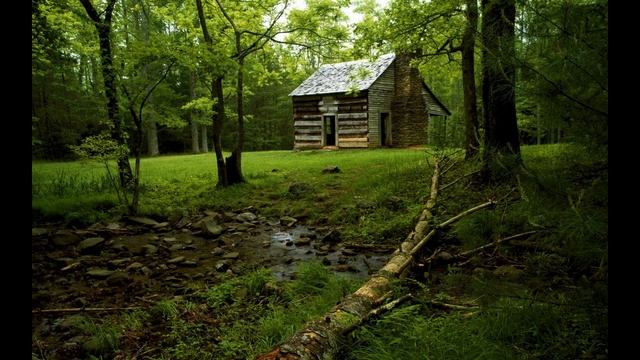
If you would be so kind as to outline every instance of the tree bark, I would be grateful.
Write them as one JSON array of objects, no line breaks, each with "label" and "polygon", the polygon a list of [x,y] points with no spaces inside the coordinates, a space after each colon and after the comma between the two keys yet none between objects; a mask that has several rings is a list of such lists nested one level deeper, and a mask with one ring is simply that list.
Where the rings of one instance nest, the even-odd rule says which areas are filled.
[{"label": "tree bark", "polygon": [[[243,92],[243,82],[244,78],[243,69],[244,59],[240,58],[238,61],[237,85],[236,89],[237,101],[237,111],[238,135],[235,149],[233,150],[231,155],[226,160],[228,185],[246,182],[242,174],[241,157],[244,145],[244,115]],[[236,32],[236,44],[239,52],[240,40],[240,35]]]},{"label": "tree bark", "polygon": [[157,125],[155,121],[149,120],[147,127],[147,152],[149,156],[155,156],[159,155],[159,147],[158,140]]},{"label": "tree bark", "polygon": [[[189,111],[187,115],[188,121],[190,126],[191,134],[191,147],[193,153],[200,153],[199,140],[198,129],[198,125],[193,118],[192,111]],[[190,99],[194,100],[196,96],[195,90],[196,88],[196,72],[192,70],[190,80]]]},{"label": "tree bark", "polygon": [[[115,71],[113,67],[113,59],[110,41],[111,19],[116,0],[109,0],[102,20],[90,0],[80,0],[89,17],[93,22],[98,34],[99,40],[100,54],[102,71],[105,90],[105,95],[107,99],[107,113],[112,125],[111,134],[112,138],[120,145],[126,145],[126,140],[122,129],[119,109],[117,91],[115,83]],[[128,187],[132,185],[133,176],[127,153],[117,159],[119,171],[120,182],[123,187]]]},{"label": "tree bark", "polygon": [[208,137],[207,129],[206,125],[203,124],[201,128],[202,150],[202,152],[207,153],[209,152]]},{"label": "tree bark", "polygon": [[496,154],[511,154],[519,156],[520,152],[518,127],[516,118],[515,97],[515,34],[514,30],[515,16],[515,0],[482,0],[482,39],[483,45],[482,58],[483,78],[482,82],[483,90],[484,143],[483,164],[483,176],[485,180],[492,177],[492,164],[496,159]]},{"label": "tree bark", "polygon": [[[213,145],[216,157],[218,177],[218,181],[217,186],[222,187],[228,185],[227,170],[223,153],[222,146],[221,137],[225,115],[224,110],[223,79],[221,76],[214,76],[211,82],[211,89],[212,99],[217,99],[217,103],[213,105],[212,126],[212,137]],[[208,31],[205,18],[202,4],[202,0],[196,0],[199,21],[202,29],[204,39],[208,46],[211,52],[213,49],[213,41]]]},{"label": "tree bark", "polygon": [[461,45],[464,105],[465,121],[465,159],[473,158],[478,152],[480,147],[479,143],[477,102],[475,76],[474,54],[475,44],[475,34],[477,30],[478,15],[477,4],[477,0],[466,0],[466,7],[465,14],[467,22]]}]

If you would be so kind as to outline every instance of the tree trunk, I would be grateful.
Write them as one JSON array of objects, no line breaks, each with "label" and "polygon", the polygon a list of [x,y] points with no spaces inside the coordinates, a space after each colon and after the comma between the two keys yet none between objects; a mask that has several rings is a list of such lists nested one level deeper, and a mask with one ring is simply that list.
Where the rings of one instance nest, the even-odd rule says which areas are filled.
[{"label": "tree trunk", "polygon": [[[238,131],[238,135],[235,149],[232,152],[231,156],[226,158],[227,174],[228,185],[240,183],[244,183],[245,181],[242,174],[241,159],[244,143],[244,125],[243,84],[243,65],[244,61],[242,58],[238,60],[239,66],[237,76],[237,111]],[[237,35],[237,44],[239,47],[239,35]]]},{"label": "tree trunk", "polygon": [[202,152],[207,153],[209,152],[208,137],[207,129],[206,125],[203,124],[201,127],[202,151]]},{"label": "tree trunk", "polygon": [[482,54],[483,80],[483,104],[484,130],[483,177],[485,181],[493,177],[492,168],[498,154],[511,154],[519,157],[520,151],[515,102],[515,35],[514,31],[515,13],[515,0],[482,0],[482,33],[483,49]]},{"label": "tree trunk", "polygon": [[157,126],[156,121],[150,120],[147,125],[147,152],[149,156],[155,156],[159,155],[159,148],[158,141]]},{"label": "tree trunk", "polygon": [[[211,82],[211,89],[212,99],[217,99],[217,103],[213,105],[212,126],[212,135],[213,145],[216,157],[217,164],[218,180],[217,187],[228,186],[227,169],[223,153],[221,138],[225,114],[224,109],[223,78],[220,76],[215,76]],[[211,52],[213,45],[213,40],[208,32],[202,4],[202,0],[196,0],[199,21],[200,23],[205,41]]]},{"label": "tree trunk", "polygon": [[[189,111],[187,115],[188,121],[190,125],[191,133],[191,142],[192,146],[191,147],[193,153],[200,153],[198,130],[198,125],[193,118],[192,111]],[[196,96],[195,92],[196,84],[196,72],[192,70],[190,80],[190,99],[194,100]]]},{"label": "tree trunk", "polygon": [[479,144],[478,121],[474,62],[475,34],[477,30],[478,13],[477,6],[477,0],[466,0],[466,8],[465,12],[467,23],[461,46],[464,102],[465,126],[465,159],[473,158],[478,152],[480,147]]},{"label": "tree trunk", "polygon": [[[121,145],[126,145],[125,137],[122,130],[118,102],[118,97],[115,82],[115,71],[113,67],[113,59],[110,41],[111,19],[116,0],[109,0],[107,7],[104,12],[104,19],[101,19],[99,15],[90,0],[80,0],[90,18],[93,22],[98,34],[99,40],[100,54],[102,71],[105,90],[105,95],[107,99],[107,111],[108,117],[112,124],[111,135],[116,142]],[[133,176],[127,153],[117,159],[119,171],[120,182],[123,187],[127,187],[132,186]]]}]

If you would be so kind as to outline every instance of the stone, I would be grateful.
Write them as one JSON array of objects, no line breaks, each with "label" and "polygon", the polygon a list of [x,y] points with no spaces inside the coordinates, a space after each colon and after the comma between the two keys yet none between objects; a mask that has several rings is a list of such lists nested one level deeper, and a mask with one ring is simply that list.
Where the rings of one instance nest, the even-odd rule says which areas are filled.
[{"label": "stone", "polygon": [[80,262],[74,262],[76,263],[72,263],[62,268],[61,271],[66,271],[71,270],[80,266]]},{"label": "stone", "polygon": [[354,256],[358,254],[354,251],[349,249],[342,249],[341,252],[343,255],[350,256]]},{"label": "stone", "polygon": [[340,233],[336,230],[331,230],[321,238],[321,242],[326,243],[330,243],[334,244],[340,242],[341,240]]},{"label": "stone", "polygon": [[128,219],[135,223],[152,226],[160,224],[158,222],[152,219],[144,217],[130,216],[129,215]]},{"label": "stone", "polygon": [[106,227],[106,229],[111,230],[119,230],[121,227],[122,226],[118,223],[109,223]]},{"label": "stone", "polygon": [[295,218],[288,216],[283,216],[285,217],[281,217],[280,220],[281,224],[286,225],[284,226],[290,227],[294,225],[298,220]]},{"label": "stone", "polygon": [[223,233],[223,228],[219,225],[213,221],[206,221],[201,223],[201,229],[205,235],[213,237],[216,237]]},{"label": "stone", "polygon": [[131,261],[131,258],[123,258],[119,259],[116,259],[109,262],[111,264],[115,266],[118,266]]},{"label": "stone", "polygon": [[218,261],[215,266],[217,272],[225,272],[228,268],[229,270],[229,261],[227,260],[220,260],[222,261]]},{"label": "stone", "polygon": [[[145,266],[140,269],[140,270],[144,275],[149,276],[152,274],[152,270]],[[164,265],[165,267],[167,266],[163,264],[160,266]]]},{"label": "stone", "polygon": [[117,271],[110,275],[106,280],[109,285],[120,285],[129,282],[130,279],[128,274],[125,272],[121,271]]},{"label": "stone", "polygon": [[174,237],[166,237],[161,240],[168,243],[172,243],[177,241],[178,240]]},{"label": "stone", "polygon": [[138,262],[135,262],[127,266],[125,270],[128,271],[133,271],[141,268],[145,266],[143,264]]},{"label": "stone", "polygon": [[93,237],[84,240],[78,244],[78,250],[82,253],[91,251],[93,249],[104,242],[105,240],[104,238],[100,237]]},{"label": "stone", "polygon": [[324,265],[331,265],[331,261],[327,258],[325,258],[327,257],[323,258],[322,263]]},{"label": "stone", "polygon": [[174,257],[166,262],[170,264],[179,263],[185,260],[185,257],[183,256],[177,256],[179,257]]},{"label": "stone", "polygon": [[224,259],[236,259],[238,258],[240,254],[237,252],[231,252],[224,255],[223,256]]},{"label": "stone", "polygon": [[74,245],[80,242],[81,238],[77,235],[70,231],[66,230],[57,230],[52,239],[53,244],[60,247],[65,246]]},{"label": "stone", "polygon": [[267,248],[271,246],[271,242],[267,240],[266,240],[261,243],[261,244],[263,248]]},{"label": "stone", "polygon": [[311,239],[304,237],[302,237],[294,241],[294,244],[297,246],[305,245],[309,245],[311,241]]},{"label": "stone", "polygon": [[180,264],[180,265],[184,266],[193,267],[197,267],[197,262],[192,260],[185,260],[185,261]]},{"label": "stone", "polygon": [[436,257],[436,258],[443,261],[447,261],[452,259],[453,257],[449,252],[443,251],[441,253],[440,251]]},{"label": "stone", "polygon": [[339,167],[337,166],[329,166],[325,168],[322,171],[323,174],[332,173],[338,173],[341,171]]},{"label": "stone", "polygon": [[91,270],[88,270],[86,274],[93,277],[100,278],[106,278],[113,274],[115,272],[114,271],[106,269],[95,269]]},{"label": "stone", "polygon": [[42,236],[47,234],[48,232],[48,230],[44,228],[32,228],[32,237],[37,236]]},{"label": "stone", "polygon": [[153,226],[154,229],[160,229],[168,227],[171,224],[168,222],[162,222],[154,225]]},{"label": "stone", "polygon": [[168,249],[171,251],[176,251],[185,249],[185,246],[182,244],[174,244]]},{"label": "stone", "polygon": [[254,214],[250,212],[245,212],[236,216],[236,218],[238,221],[245,222],[250,222],[256,220],[257,216]]},{"label": "stone", "polygon": [[149,244],[142,246],[143,252],[147,256],[156,254],[158,250],[158,249],[156,246]]}]

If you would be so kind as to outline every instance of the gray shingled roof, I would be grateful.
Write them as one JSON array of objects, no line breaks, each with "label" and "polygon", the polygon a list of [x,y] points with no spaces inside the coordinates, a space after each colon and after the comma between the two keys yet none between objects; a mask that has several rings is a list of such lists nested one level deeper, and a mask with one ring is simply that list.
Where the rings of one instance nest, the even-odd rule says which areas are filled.
[{"label": "gray shingled roof", "polygon": [[312,75],[288,95],[290,96],[313,95],[319,94],[340,93],[356,88],[360,91],[368,89],[375,81],[392,63],[395,58],[395,54],[387,54],[382,56],[375,62],[370,62],[366,60],[362,60],[323,65]]}]

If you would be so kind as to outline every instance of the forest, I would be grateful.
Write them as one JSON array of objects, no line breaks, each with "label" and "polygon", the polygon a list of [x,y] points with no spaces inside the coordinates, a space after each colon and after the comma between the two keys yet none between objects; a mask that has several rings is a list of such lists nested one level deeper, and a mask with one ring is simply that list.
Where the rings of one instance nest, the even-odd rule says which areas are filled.
[{"label": "forest", "polygon": [[[608,0],[32,0],[32,359],[608,359]],[[364,149],[329,146],[300,151],[297,139],[313,137],[305,104],[297,108],[292,91],[330,64],[387,60],[391,54],[408,61],[413,79],[426,86],[451,115],[416,118],[419,143],[406,147],[379,140],[367,105],[358,105],[368,118]],[[336,99],[336,109],[351,109],[356,99],[373,97],[373,90],[354,87]],[[338,124],[359,123],[353,112],[335,117]],[[353,85],[372,75],[362,70],[348,76]],[[391,114],[388,132],[400,132],[399,117]],[[394,95],[393,106],[414,106]],[[354,130],[338,127],[335,138]],[[410,83],[397,80],[394,91]]]}]

